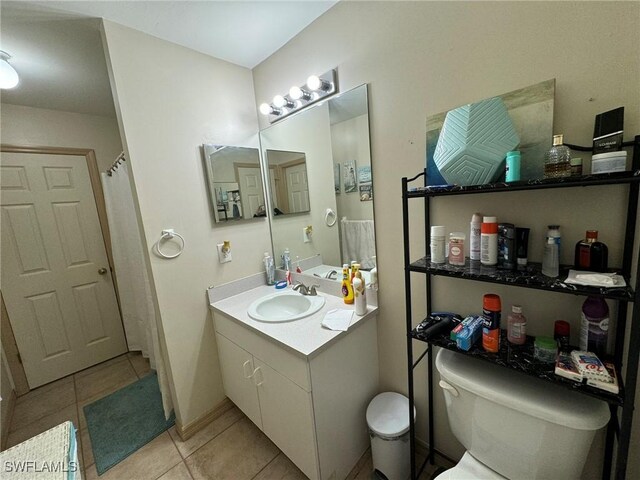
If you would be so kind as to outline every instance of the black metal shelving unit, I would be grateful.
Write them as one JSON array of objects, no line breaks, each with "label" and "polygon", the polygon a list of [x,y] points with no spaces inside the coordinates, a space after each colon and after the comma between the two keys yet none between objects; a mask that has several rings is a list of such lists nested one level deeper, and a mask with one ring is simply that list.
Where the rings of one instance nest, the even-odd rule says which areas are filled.
[{"label": "black metal shelving unit", "polygon": [[[414,417],[410,414],[411,479],[417,479],[427,462],[434,463],[435,449],[433,403],[433,347],[446,348],[488,362],[521,372],[607,402],[611,412],[611,419],[607,427],[602,479],[609,480],[613,472],[615,480],[625,480],[631,432],[640,354],[640,267],[631,272],[640,186],[640,134],[633,141],[632,171],[556,179],[550,179],[468,186],[426,186],[426,170],[411,178],[402,178],[402,191],[408,381],[409,413],[414,411],[414,370],[423,359],[427,358],[428,420],[429,453],[423,464],[417,467],[415,460],[416,443]],[[431,198],[443,196],[506,192],[528,190],[616,185],[629,184],[622,266],[615,271],[622,273],[629,286],[632,277],[636,288],[604,289],[564,284],[566,267],[558,279],[549,279],[541,274],[539,264],[531,264],[525,272],[507,272],[466,262],[464,266],[431,263],[428,255],[412,262],[410,251],[409,204],[410,199],[424,199],[425,245],[429,245]],[[423,340],[412,326],[411,273],[426,274],[426,303],[428,311],[432,309],[431,284],[432,276],[445,276],[467,280],[502,284],[516,287],[538,289],[572,295],[594,295],[618,301],[617,309],[614,360],[621,392],[614,394],[555,376],[552,369],[531,365],[532,339],[528,338],[525,346],[517,347],[504,342],[498,354],[485,353],[481,348],[473,348],[468,352],[463,352],[445,335]],[[413,341],[427,342],[427,349],[414,361]],[[627,315],[630,307],[632,312],[627,354],[624,358],[624,347],[627,330]],[[617,442],[616,467],[612,473],[614,449]],[[421,180],[424,185],[416,187],[410,185]],[[623,379],[621,373],[626,365],[626,373]]]}]

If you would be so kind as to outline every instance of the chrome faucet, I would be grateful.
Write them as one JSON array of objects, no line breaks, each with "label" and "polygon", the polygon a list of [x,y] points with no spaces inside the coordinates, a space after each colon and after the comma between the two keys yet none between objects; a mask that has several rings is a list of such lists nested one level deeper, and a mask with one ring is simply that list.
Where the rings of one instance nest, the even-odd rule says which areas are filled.
[{"label": "chrome faucet", "polygon": [[319,287],[319,285],[312,285],[308,287],[301,282],[298,282],[293,288],[293,290],[297,291],[303,295],[307,296],[317,296],[316,286],[317,287]]}]

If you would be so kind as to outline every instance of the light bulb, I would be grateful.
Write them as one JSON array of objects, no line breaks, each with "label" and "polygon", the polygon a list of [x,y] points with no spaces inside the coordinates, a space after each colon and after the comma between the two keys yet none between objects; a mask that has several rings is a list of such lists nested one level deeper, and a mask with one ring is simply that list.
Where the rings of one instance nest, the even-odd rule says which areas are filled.
[{"label": "light bulb", "polygon": [[259,108],[260,112],[264,115],[269,115],[272,111],[272,106],[266,103],[262,103]]},{"label": "light bulb", "polygon": [[273,103],[275,107],[280,108],[284,107],[288,102],[287,101],[282,95],[275,95],[273,99]]},{"label": "light bulb", "polygon": [[295,86],[290,88],[289,95],[290,97],[295,100],[304,99],[302,100],[308,101],[312,99],[312,95],[311,93],[300,88],[300,87]]},{"label": "light bulb", "polygon": [[317,90],[321,87],[322,83],[321,79],[316,75],[313,75],[309,76],[306,83],[308,88],[313,91]]},{"label": "light bulb", "polygon": [[5,52],[0,51],[0,89],[10,89],[15,87],[19,82],[19,78],[17,73],[13,67],[9,64],[7,60],[12,57]]}]

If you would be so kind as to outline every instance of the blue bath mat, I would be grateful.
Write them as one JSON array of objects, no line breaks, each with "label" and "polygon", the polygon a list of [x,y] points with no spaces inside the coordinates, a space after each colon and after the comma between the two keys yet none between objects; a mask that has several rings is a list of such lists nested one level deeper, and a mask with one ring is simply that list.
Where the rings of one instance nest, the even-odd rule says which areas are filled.
[{"label": "blue bath mat", "polygon": [[100,475],[123,460],[175,424],[175,416],[172,414],[169,420],[165,420],[160,390],[155,372],[101,399],[84,407],[84,411],[93,450],[97,473]]}]

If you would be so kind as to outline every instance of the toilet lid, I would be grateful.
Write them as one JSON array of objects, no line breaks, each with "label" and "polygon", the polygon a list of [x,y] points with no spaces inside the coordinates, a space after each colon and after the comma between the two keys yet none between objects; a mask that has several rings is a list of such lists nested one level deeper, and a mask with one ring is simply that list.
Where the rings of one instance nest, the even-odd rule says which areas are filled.
[{"label": "toilet lid", "polygon": [[468,452],[465,453],[459,463],[452,468],[447,470],[438,476],[433,480],[507,480],[506,478],[500,475],[477,460]]},{"label": "toilet lid", "polygon": [[[396,437],[401,435],[409,430],[409,402],[407,397],[398,393],[392,392],[384,392],[376,396],[369,404],[366,413],[366,418],[369,428],[376,434],[383,437]],[[414,405],[414,420],[416,411]]]}]

